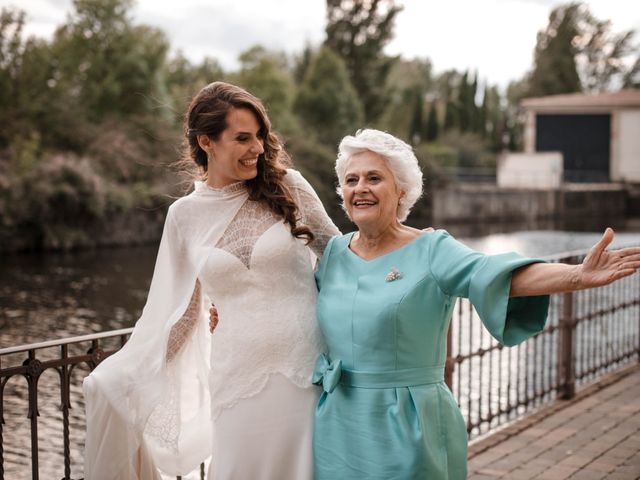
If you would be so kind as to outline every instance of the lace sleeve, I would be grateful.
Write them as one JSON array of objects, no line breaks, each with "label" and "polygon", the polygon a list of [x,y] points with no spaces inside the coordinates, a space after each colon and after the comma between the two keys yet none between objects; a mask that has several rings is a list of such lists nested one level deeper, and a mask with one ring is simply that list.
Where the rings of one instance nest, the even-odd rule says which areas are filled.
[{"label": "lace sleeve", "polygon": [[327,244],[331,237],[341,234],[340,232],[326,212],[325,208],[311,185],[302,176],[298,171],[289,169],[287,175],[287,179],[299,209],[302,223],[309,227],[313,233],[315,238],[309,246],[318,258],[321,257]]},{"label": "lace sleeve", "polygon": [[166,362],[170,363],[182,348],[197,323],[202,303],[201,283],[197,279],[193,293],[188,306],[182,317],[172,326],[168,339]]}]

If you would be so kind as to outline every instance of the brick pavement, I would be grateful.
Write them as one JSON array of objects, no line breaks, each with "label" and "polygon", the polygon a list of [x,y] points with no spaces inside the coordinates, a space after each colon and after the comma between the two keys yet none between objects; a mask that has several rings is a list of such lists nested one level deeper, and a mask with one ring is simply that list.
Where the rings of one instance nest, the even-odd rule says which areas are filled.
[{"label": "brick pavement", "polygon": [[568,401],[559,401],[508,427],[487,438],[471,444],[469,450],[469,480],[487,480],[502,479],[525,480],[533,479],[546,480],[640,480],[640,365],[636,364],[608,376],[579,392],[575,399]]}]

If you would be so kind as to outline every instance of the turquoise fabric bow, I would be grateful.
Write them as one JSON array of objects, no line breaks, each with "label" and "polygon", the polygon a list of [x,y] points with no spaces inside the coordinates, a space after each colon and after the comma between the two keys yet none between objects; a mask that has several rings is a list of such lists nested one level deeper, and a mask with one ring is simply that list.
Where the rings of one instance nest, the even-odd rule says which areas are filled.
[{"label": "turquoise fabric bow", "polygon": [[321,353],[317,360],[313,374],[312,383],[319,385],[321,384],[325,392],[330,393],[334,390],[338,383],[339,383],[342,371],[341,368],[342,363],[340,359],[335,362],[331,362],[327,354]]}]

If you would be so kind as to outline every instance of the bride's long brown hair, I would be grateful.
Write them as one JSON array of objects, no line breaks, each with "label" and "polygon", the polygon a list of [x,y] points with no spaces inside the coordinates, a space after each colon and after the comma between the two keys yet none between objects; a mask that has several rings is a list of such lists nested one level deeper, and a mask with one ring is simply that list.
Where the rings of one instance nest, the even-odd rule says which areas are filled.
[{"label": "bride's long brown hair", "polygon": [[264,202],[273,212],[282,217],[291,229],[292,235],[298,238],[305,238],[309,243],[314,237],[310,229],[304,225],[298,225],[299,211],[290,191],[283,179],[286,174],[285,165],[289,163],[289,159],[278,137],[272,132],[270,120],[262,103],[259,99],[240,87],[224,82],[214,82],[203,88],[192,100],[185,117],[184,127],[185,141],[183,156],[180,162],[183,166],[195,162],[202,175],[206,178],[208,163],[207,154],[198,144],[197,135],[205,135],[215,141],[228,126],[226,120],[229,110],[244,108],[253,112],[260,126],[259,136],[264,140],[264,152],[258,157],[257,176],[245,182],[249,190],[249,196],[251,200]]}]

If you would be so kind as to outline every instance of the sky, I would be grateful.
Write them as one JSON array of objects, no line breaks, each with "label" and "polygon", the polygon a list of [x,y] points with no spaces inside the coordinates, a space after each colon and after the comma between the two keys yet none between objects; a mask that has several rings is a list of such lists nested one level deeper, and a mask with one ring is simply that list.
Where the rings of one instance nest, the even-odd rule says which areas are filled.
[{"label": "sky", "polygon": [[[568,2],[556,0],[398,0],[405,8],[396,16],[395,37],[386,48],[386,53],[407,58],[430,58],[436,73],[453,68],[458,70],[475,69],[484,81],[504,88],[510,81],[519,79],[531,68],[537,32],[546,28],[549,14],[554,7]],[[292,55],[301,52],[307,42],[316,46],[324,40],[325,0],[137,0],[132,13],[135,22],[159,27],[167,34],[174,49],[180,49],[191,61],[200,62],[206,55],[217,59],[227,71],[237,69],[239,53],[259,43],[272,50],[283,50]],[[27,11],[26,33],[49,39],[57,26],[64,22],[72,7],[72,0],[0,0],[0,7],[13,6]],[[586,2],[597,19],[611,19],[613,31],[636,30],[635,42],[640,43],[640,2],[633,0],[590,0]]]}]

